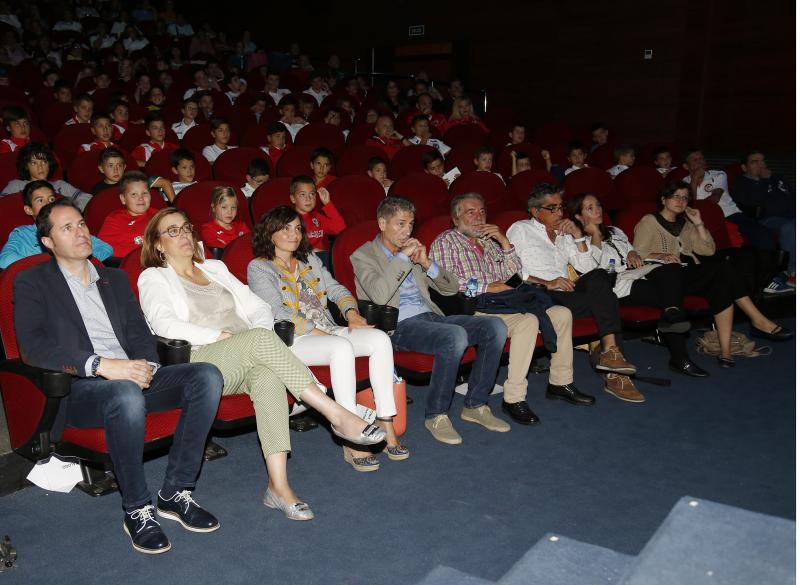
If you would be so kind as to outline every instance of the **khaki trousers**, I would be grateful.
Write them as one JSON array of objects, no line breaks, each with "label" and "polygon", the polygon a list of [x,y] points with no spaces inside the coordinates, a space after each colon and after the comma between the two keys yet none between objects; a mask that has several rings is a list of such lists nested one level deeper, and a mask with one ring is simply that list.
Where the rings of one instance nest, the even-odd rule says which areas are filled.
[{"label": "khaki trousers", "polygon": [[[507,327],[510,340],[508,376],[504,384],[504,402],[515,403],[526,399],[528,382],[527,378],[539,331],[539,322],[537,316],[527,313],[495,314],[491,315],[502,319]],[[565,385],[573,382],[572,312],[564,306],[552,306],[546,311],[557,334],[557,352],[552,354],[549,375],[549,383],[556,385]]]}]

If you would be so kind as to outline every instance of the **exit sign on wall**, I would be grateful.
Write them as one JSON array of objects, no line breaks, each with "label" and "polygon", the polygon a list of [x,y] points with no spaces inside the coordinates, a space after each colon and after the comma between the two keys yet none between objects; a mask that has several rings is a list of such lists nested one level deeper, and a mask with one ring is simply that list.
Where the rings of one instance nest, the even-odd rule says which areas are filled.
[{"label": "exit sign on wall", "polygon": [[408,37],[424,36],[425,32],[425,25],[411,25],[408,29]]}]

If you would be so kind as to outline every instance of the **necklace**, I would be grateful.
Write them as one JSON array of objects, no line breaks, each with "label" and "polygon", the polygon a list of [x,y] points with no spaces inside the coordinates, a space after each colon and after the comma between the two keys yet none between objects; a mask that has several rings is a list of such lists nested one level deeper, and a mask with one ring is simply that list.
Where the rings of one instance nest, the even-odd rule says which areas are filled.
[{"label": "necklace", "polygon": [[294,273],[293,264],[296,269],[296,260],[292,256],[288,262],[285,261],[281,258],[276,255],[275,258],[275,262],[280,266],[287,272]]}]

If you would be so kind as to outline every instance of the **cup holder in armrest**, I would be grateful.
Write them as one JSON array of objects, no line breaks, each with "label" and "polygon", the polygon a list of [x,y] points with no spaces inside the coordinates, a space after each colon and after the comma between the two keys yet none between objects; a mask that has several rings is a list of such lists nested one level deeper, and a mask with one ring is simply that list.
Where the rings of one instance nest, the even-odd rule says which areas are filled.
[{"label": "cup holder in armrest", "polygon": [[161,364],[165,366],[187,363],[190,361],[191,345],[187,340],[168,339],[163,337],[157,337],[158,344],[157,348]]}]

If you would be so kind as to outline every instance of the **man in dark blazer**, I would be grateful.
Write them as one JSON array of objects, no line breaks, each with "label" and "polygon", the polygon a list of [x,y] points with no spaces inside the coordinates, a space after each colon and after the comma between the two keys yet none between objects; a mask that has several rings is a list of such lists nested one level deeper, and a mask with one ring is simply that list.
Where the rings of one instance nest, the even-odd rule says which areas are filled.
[{"label": "man in dark blazer", "polygon": [[14,318],[21,358],[27,364],[74,375],[70,393],[62,402],[53,438],[57,441],[64,426],[79,428],[103,427],[125,509],[124,528],[137,551],[150,554],[166,552],[172,546],[153,515],[155,511],[142,466],[146,413],[180,408],[182,413],[176,430],[163,485],[158,495],[157,516],[175,520],[192,532],[210,532],[220,527],[217,519],[194,502],[191,493],[200,470],[206,438],[218,407],[224,380],[216,367],[203,363],[160,366],[155,342],[123,271],[96,267],[88,260],[92,253],[90,233],[78,208],[68,200],[58,200],[43,207],[36,220],[39,238],[55,259],[20,273],[14,281]]}]

